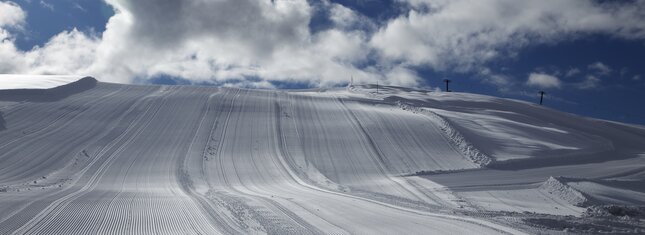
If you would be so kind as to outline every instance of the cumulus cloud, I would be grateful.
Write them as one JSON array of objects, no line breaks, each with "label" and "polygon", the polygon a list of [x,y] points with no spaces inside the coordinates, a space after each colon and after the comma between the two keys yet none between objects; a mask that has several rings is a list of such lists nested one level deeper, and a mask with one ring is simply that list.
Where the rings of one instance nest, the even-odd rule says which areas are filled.
[{"label": "cumulus cloud", "polygon": [[75,74],[84,71],[95,62],[95,50],[100,40],[74,29],[70,31],[65,31],[53,37],[44,46],[37,46],[29,51],[22,51],[16,48],[13,36],[7,29],[14,28],[22,28],[27,14],[16,4],[12,2],[0,2],[0,73],[41,74]]},{"label": "cumulus cloud", "polygon": [[53,37],[44,46],[37,46],[28,51],[22,51],[17,48],[12,34],[6,29],[15,28],[21,28],[24,24],[25,18],[27,15],[18,5],[12,2],[0,2],[0,73],[39,74],[84,74],[88,72],[87,70],[95,61],[95,51],[100,41],[98,38],[89,36],[75,29],[68,31],[64,31]]},{"label": "cumulus cloud", "polygon": [[89,70],[98,72],[104,79],[115,80],[132,77],[150,77],[162,74],[181,77],[197,81],[225,83],[253,79],[308,83],[314,86],[327,86],[347,82],[352,75],[357,82],[373,82],[377,79],[383,79],[388,71],[366,67],[357,68],[356,64],[361,64],[366,60],[370,50],[366,43],[368,36],[365,32],[353,29],[351,25],[360,23],[363,19],[350,10],[337,4],[329,3],[332,18],[337,27],[314,33],[308,31],[313,9],[306,0],[274,1],[265,0],[211,1],[192,0],[188,1],[160,0],[125,1],[117,0],[107,0],[118,12],[110,20],[98,51],[97,63]]},{"label": "cumulus cloud", "polygon": [[416,71],[403,67],[396,67],[392,69],[386,74],[386,76],[387,80],[393,82],[391,83],[398,84],[404,86],[414,86],[420,79],[416,72]]},{"label": "cumulus cloud", "polygon": [[26,13],[16,4],[12,2],[0,2],[0,73],[13,70],[18,67],[23,65],[15,60],[19,60],[24,59],[19,54],[14,44],[14,41],[11,34],[7,29],[12,28],[19,28],[24,24]]},{"label": "cumulus cloud", "polygon": [[69,71],[83,71],[94,63],[94,55],[99,42],[97,38],[91,37],[75,29],[60,33],[52,38],[42,47],[36,47],[24,54],[25,61],[27,68],[21,73],[40,74],[65,74]]},{"label": "cumulus cloud", "polygon": [[15,27],[19,26],[23,24],[26,17],[26,13],[16,4],[12,2],[8,2],[0,1],[0,27]]},{"label": "cumulus cloud", "polygon": [[[494,0],[400,0],[408,3],[409,11],[384,23],[378,23],[344,6],[324,0],[322,4],[311,4],[306,0],[220,0],[216,1],[194,0],[105,0],[117,12],[108,21],[105,31],[98,35],[74,30],[61,32],[44,45],[25,51],[17,49],[8,28],[22,25],[27,14],[12,2],[0,2],[0,73],[76,74],[91,75],[105,81],[126,83],[144,80],[163,75],[181,78],[196,82],[210,82],[223,85],[270,87],[272,81],[305,83],[314,86],[329,86],[347,83],[350,77],[357,83],[380,81],[385,84],[413,86],[422,81],[414,69],[425,68],[463,72],[473,72],[484,77],[484,81],[501,87],[519,84],[510,77],[487,70],[486,63],[498,58],[515,56],[522,48],[532,44],[552,43],[594,33],[605,34],[624,39],[645,39],[645,0],[623,2],[575,0],[567,1],[552,0],[538,1]],[[314,32],[309,29],[314,11],[325,10],[332,26]],[[551,84],[536,80],[530,84]]]},{"label": "cumulus cloud", "polygon": [[338,27],[344,29],[358,29],[367,31],[371,31],[375,30],[377,26],[375,24],[371,19],[356,12],[340,4],[336,4],[328,2],[325,2],[325,6],[329,8],[329,15],[331,21]]},{"label": "cumulus cloud", "polygon": [[35,74],[86,74],[85,70],[95,62],[95,49],[98,44],[98,39],[92,38],[74,28],[73,30],[63,32],[53,37],[42,47],[36,46],[31,51],[24,52],[17,49],[11,40],[6,40],[0,43],[0,73]]},{"label": "cumulus cloud", "polygon": [[[327,3],[338,26],[315,34],[308,31],[312,9],[306,0],[274,1],[266,0],[210,1],[192,0],[188,1],[158,0],[126,1],[110,0],[106,2],[115,8],[116,14],[110,18],[103,33],[98,37],[74,30],[62,32],[44,45],[25,52],[17,49],[12,40],[4,40],[11,35],[3,29],[1,34],[3,38],[0,73],[42,73],[88,74],[105,81],[126,83],[161,75],[173,76],[200,82],[211,82],[224,85],[267,86],[267,81],[285,81],[309,83],[313,86],[328,86],[348,82],[351,75],[356,82],[373,82],[379,79],[386,83],[396,84],[401,81],[408,85],[416,85],[418,80],[410,81],[409,76],[404,79],[388,80],[393,68],[366,66],[357,69],[356,64],[364,64],[370,51],[366,43],[368,37],[366,33],[350,26],[365,23],[364,18],[337,4]],[[24,21],[24,16],[13,12],[24,13],[17,4],[3,1],[2,27]],[[3,14],[8,10],[13,14]]]},{"label": "cumulus cloud", "polygon": [[542,88],[559,88],[561,87],[561,83],[560,81],[557,77],[546,74],[538,73],[531,73],[528,78],[527,82],[526,83],[527,85],[534,86]]},{"label": "cumulus cloud", "polygon": [[403,61],[416,65],[427,65],[439,70],[471,70],[488,61],[504,56],[515,56],[519,49],[531,44],[556,42],[592,33],[605,33],[619,38],[634,39],[645,39],[645,17],[642,13],[645,9],[645,1],[640,0],[627,3],[623,2],[576,0],[563,1],[557,0],[529,1],[505,0],[399,0],[409,3],[412,8],[408,13],[391,21],[374,35],[370,42],[384,58],[393,61]]}]

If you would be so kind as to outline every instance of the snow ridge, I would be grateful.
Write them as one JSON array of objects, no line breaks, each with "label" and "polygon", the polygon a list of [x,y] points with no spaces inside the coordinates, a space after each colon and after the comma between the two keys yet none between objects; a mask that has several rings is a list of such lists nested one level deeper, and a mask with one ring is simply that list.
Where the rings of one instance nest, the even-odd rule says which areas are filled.
[{"label": "snow ridge", "polygon": [[94,77],[84,77],[75,81],[51,88],[31,88],[9,89],[0,89],[0,100],[5,101],[15,101],[50,102],[63,99],[72,95],[94,88],[98,82]]},{"label": "snow ridge", "polygon": [[564,182],[564,178],[560,177],[554,177],[552,176],[542,184],[539,189],[547,192],[552,195],[556,196],[576,206],[582,206],[588,203],[589,201],[581,192],[571,187]]},{"label": "snow ridge", "polygon": [[439,127],[449,140],[462,154],[468,158],[473,162],[481,167],[485,167],[493,163],[493,159],[481,152],[479,150],[466,140],[467,139],[446,120],[436,113],[430,110],[402,103],[401,101],[396,101],[396,103],[401,109],[409,111],[416,113],[420,113],[424,114],[439,124]]}]

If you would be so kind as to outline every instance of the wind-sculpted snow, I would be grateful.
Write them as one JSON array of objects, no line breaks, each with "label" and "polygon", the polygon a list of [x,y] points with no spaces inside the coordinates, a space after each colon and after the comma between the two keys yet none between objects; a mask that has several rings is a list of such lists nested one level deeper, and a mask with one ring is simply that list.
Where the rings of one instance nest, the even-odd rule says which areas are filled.
[{"label": "wind-sculpted snow", "polygon": [[[430,109],[417,107],[405,104],[399,101],[395,102],[403,109],[417,113],[421,113],[427,116],[431,119],[436,122],[439,127],[446,137],[450,140],[450,144],[461,151],[463,155],[468,157],[472,162],[482,167],[484,167],[492,163],[493,160],[488,156],[482,153],[464,138],[463,135],[448,123],[445,118],[441,117]],[[422,171],[417,173],[423,173]]]},{"label": "wind-sculpted snow", "polygon": [[41,90],[45,90],[61,86],[68,84],[73,83],[83,78],[82,76],[66,75],[33,75],[11,74],[0,74],[0,90],[14,90],[18,89]]},{"label": "wind-sculpted snow", "polygon": [[[377,95],[369,85],[347,90],[274,91],[182,86],[145,86],[98,83],[89,86],[83,80],[68,84],[66,89],[55,88],[45,92],[55,99],[24,99],[31,96],[45,97],[26,90],[12,90],[0,103],[0,234],[161,234],[238,234],[259,233],[282,234],[396,234],[429,233],[484,234],[535,232],[534,228],[518,220],[509,220],[507,214],[491,214],[491,210],[515,212],[517,195],[544,192],[534,200],[550,200],[547,204],[531,203],[524,210],[559,215],[579,215],[583,210],[573,205],[564,205],[565,211],[551,211],[548,203],[568,203],[560,197],[547,195],[555,187],[539,188],[548,178],[564,171],[559,168],[529,169],[513,172],[530,176],[504,185],[504,169],[492,170],[464,151],[445,128],[454,128],[473,153],[482,144],[481,139],[470,141],[462,123],[445,113],[433,114],[403,110],[395,100],[404,99],[415,108],[454,112],[441,107],[443,101],[432,101],[427,92],[389,87]],[[641,157],[626,156],[639,148],[632,148],[610,165],[616,174],[603,169],[599,173],[587,172],[593,177],[612,176],[614,181],[603,181],[604,189],[585,182],[558,185],[573,192],[596,189],[591,195],[609,199],[613,182],[641,177],[635,170],[643,167]],[[641,138],[642,129],[614,124],[604,124],[616,135],[596,138]],[[483,178],[470,185],[459,185],[460,180],[478,172],[491,181],[489,186]],[[612,146],[636,146],[625,143]],[[624,167],[624,161],[635,163]]]}]

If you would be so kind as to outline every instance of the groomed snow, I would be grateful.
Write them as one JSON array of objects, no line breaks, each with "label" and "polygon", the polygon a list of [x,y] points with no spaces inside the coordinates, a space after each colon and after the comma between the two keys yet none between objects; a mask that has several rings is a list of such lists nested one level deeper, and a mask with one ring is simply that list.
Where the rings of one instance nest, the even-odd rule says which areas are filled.
[{"label": "groomed snow", "polygon": [[[209,234],[269,233],[274,234],[397,234],[442,233],[460,234],[537,233],[552,232],[561,228],[531,224],[532,219],[580,219],[577,224],[597,222],[582,217],[586,206],[627,203],[634,207],[643,202],[638,198],[645,190],[635,182],[642,182],[645,165],[645,130],[638,127],[587,119],[520,102],[470,94],[433,92],[395,87],[383,87],[377,95],[373,86],[360,86],[327,90],[275,91],[183,86],[135,86],[99,83],[73,90],[82,83],[72,81],[56,100],[35,102],[6,98],[16,92],[5,94],[0,102],[0,212],[0,234],[140,233]],[[639,222],[620,220],[630,232],[645,231]],[[614,195],[633,191],[635,197]]]},{"label": "groomed snow", "polygon": [[62,75],[29,75],[7,74],[0,74],[0,90],[25,89],[48,89],[53,88],[71,83],[80,80],[84,76]]}]

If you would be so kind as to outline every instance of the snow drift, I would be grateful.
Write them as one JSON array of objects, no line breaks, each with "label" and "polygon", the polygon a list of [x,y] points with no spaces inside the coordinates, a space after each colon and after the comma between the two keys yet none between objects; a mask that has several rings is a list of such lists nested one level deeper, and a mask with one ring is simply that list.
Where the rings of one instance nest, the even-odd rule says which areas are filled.
[{"label": "snow drift", "polygon": [[75,82],[83,78],[83,76],[67,75],[33,75],[11,74],[0,74],[0,90],[32,89],[49,89],[65,85],[71,83]]},{"label": "snow drift", "polygon": [[580,191],[578,191],[566,184],[562,178],[549,177],[549,179],[542,184],[539,189],[547,192],[548,193],[560,198],[573,205],[578,206],[582,206],[589,201]]},{"label": "snow drift", "polygon": [[[45,82],[48,86],[40,86],[33,84],[27,83],[19,85],[11,85],[7,86],[7,84],[12,84],[16,81],[24,80],[24,78],[10,76],[12,77],[0,77],[3,83],[0,87],[0,101],[19,101],[42,102],[49,102],[62,99],[74,94],[88,90],[96,86],[97,80],[91,77],[84,77],[79,79],[75,77],[63,77],[63,79],[56,79],[59,77],[38,77],[41,79],[35,79],[36,81]],[[51,88],[46,88],[46,87],[54,86]]]}]

